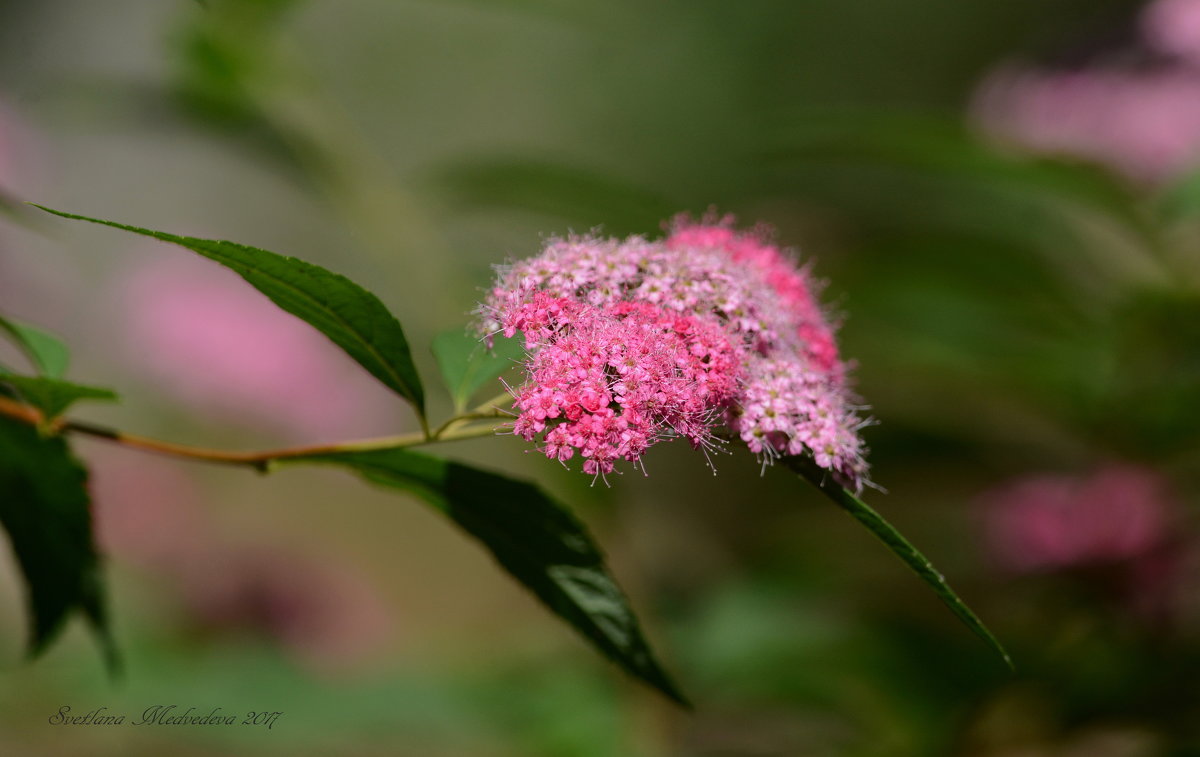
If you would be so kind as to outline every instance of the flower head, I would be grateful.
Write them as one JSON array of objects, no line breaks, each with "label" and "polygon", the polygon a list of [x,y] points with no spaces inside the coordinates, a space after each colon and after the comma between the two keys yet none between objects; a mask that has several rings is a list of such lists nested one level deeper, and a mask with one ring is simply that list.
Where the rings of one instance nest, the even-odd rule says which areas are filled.
[{"label": "flower head", "polygon": [[682,217],[674,221],[665,240],[651,241],[638,236],[621,240],[582,236],[551,240],[540,255],[505,266],[481,311],[484,332],[525,336],[528,381],[513,392],[519,413],[512,430],[529,441],[540,440],[542,453],[564,462],[580,454],[585,473],[604,476],[621,460],[637,463],[649,447],[666,438],[683,437],[698,449],[711,449],[720,428],[738,436],[767,462],[777,456],[807,454],[847,484],[860,488],[866,474],[863,445],[856,432],[863,425],[850,401],[832,327],[817,303],[810,275],[770,241],[765,231],[743,232],[732,227],[732,218],[707,218],[697,223]]}]

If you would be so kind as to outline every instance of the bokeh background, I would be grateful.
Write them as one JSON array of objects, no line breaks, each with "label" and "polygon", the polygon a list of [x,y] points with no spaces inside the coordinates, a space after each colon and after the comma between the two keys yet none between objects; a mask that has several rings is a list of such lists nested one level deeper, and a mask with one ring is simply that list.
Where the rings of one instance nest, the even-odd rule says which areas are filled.
[{"label": "bokeh background", "polygon": [[[534,253],[546,236],[588,230],[655,235],[675,212],[732,211],[743,223],[768,222],[828,283],[823,298],[844,322],[839,336],[876,425],[866,431],[878,491],[868,498],[932,558],[1014,653],[1013,676],[885,549],[801,482],[739,453],[718,460],[717,478],[684,444],[656,447],[645,478],[627,472],[606,489],[531,454],[513,437],[447,445],[438,452],[538,480],[593,525],[662,655],[698,705],[686,714],[623,678],[491,565],[485,553],[420,503],[328,470],[290,470],[270,477],[182,463],[84,441],[112,587],[116,632],[129,664],[123,681],[110,681],[80,623],[36,664],[22,662],[22,602],[10,558],[0,578],[0,755],[69,755],[766,756],[1142,757],[1200,755],[1200,442],[1200,3],[1195,0],[754,0],[338,0],[0,0],[0,244],[0,311],[59,332],[74,348],[73,379],[120,389],[123,405],[80,408],[81,417],[180,441],[243,449],[412,430],[414,418],[348,360],[265,303],[237,277],[178,249],[26,212],[19,199],[178,233],[237,240],[317,262],[367,284],[400,316],[432,386],[431,336],[466,322],[496,263]],[[153,705],[283,712],[274,728],[50,726],[59,707],[133,714]],[[434,417],[450,407],[434,389]]]}]

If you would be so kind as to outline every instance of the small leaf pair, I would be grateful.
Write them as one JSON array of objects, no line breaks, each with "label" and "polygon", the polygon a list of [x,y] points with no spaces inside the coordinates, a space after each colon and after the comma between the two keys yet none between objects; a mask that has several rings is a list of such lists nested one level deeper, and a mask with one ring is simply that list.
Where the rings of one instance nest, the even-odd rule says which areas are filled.
[{"label": "small leaf pair", "polygon": [[71,383],[62,379],[69,363],[69,352],[61,340],[42,330],[27,324],[0,317],[0,329],[24,354],[40,375],[36,376],[21,375],[0,364],[0,383],[8,386],[25,402],[41,411],[45,423],[50,423],[76,401],[85,400],[114,401],[118,399],[115,393],[107,389]]}]

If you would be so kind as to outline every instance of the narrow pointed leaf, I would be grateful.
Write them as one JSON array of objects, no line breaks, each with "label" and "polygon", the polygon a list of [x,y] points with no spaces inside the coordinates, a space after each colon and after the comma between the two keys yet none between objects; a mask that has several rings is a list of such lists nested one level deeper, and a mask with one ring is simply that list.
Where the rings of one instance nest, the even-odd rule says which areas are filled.
[{"label": "narrow pointed leaf", "polygon": [[0,417],[0,520],[15,552],[25,584],[30,616],[30,656],[36,656],[45,650],[73,611],[82,611],[100,641],[111,669],[116,667],[116,651],[108,628],[98,554],[93,542],[86,469],[73,456],[62,437],[42,437],[32,427]]},{"label": "narrow pointed leaf", "polygon": [[614,663],[675,701],[688,707],[686,699],[656,660],[624,593],[606,568],[603,553],[580,521],[533,485],[479,469],[401,449],[341,453],[305,458],[310,462],[334,463],[351,468],[375,483],[410,491],[433,505],[490,550],[500,565]]},{"label": "narrow pointed leaf", "polygon": [[22,351],[41,375],[51,378],[59,378],[64,375],[69,361],[69,353],[63,342],[56,337],[35,327],[0,316],[0,331],[6,334]]},{"label": "narrow pointed leaf", "polygon": [[115,401],[119,398],[112,390],[96,387],[76,384],[62,380],[39,377],[18,376],[0,371],[0,382],[13,388],[21,399],[39,409],[47,421],[52,420],[60,415],[72,404],[81,400]]},{"label": "narrow pointed leaf", "polygon": [[962,601],[928,559],[876,511],[832,479],[828,473],[808,457],[795,456],[783,458],[789,468],[805,478],[827,497],[861,523],[877,537],[927,584],[956,617],[999,654],[1009,669],[1013,668],[1012,660],[998,640],[969,607]]},{"label": "narrow pointed leaf", "polygon": [[453,400],[456,411],[462,411],[467,405],[472,396],[489,382],[495,380],[524,356],[523,338],[519,337],[507,338],[496,336],[491,350],[478,336],[457,329],[440,333],[433,341],[432,350],[437,361],[447,388]]},{"label": "narrow pointed leaf", "polygon": [[181,236],[55,210],[34,204],[38,208],[61,217],[104,225],[182,246],[233,270],[284,310],[302,319],[320,331],[384,384],[413,403],[419,413],[424,414],[424,393],[402,326],[377,297],[345,277],[304,261],[238,243]]}]

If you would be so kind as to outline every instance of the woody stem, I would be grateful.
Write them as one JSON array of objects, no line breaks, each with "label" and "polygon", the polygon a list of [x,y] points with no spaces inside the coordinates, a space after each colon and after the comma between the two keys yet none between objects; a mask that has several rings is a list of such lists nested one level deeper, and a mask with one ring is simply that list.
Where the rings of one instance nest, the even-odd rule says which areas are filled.
[{"label": "woody stem", "polygon": [[35,408],[0,396],[0,415],[56,433],[73,433],[105,440],[128,447],[164,455],[214,463],[246,466],[265,472],[272,462],[346,452],[354,452],[407,447],[486,436],[495,433],[495,424],[472,425],[472,421],[502,417],[497,413],[470,412],[453,417],[431,434],[423,432],[340,442],[332,444],[294,447],[257,451],[222,450],[181,444],[126,432],[88,422],[65,419],[57,419],[47,422],[42,413]]}]

